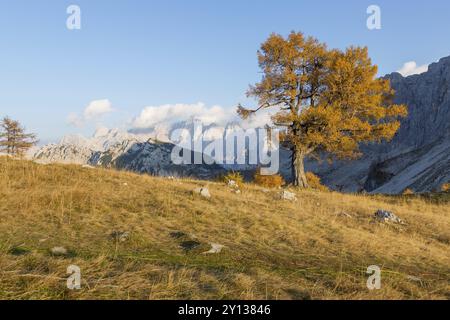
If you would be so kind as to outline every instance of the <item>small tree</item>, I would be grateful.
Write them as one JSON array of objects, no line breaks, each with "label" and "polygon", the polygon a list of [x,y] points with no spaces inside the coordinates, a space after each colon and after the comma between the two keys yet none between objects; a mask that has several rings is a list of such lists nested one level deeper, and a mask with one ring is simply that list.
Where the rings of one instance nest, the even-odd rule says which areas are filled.
[{"label": "small tree", "polygon": [[355,158],[359,156],[359,145],[363,142],[379,142],[392,139],[400,126],[399,117],[407,114],[406,106],[392,104],[393,91],[388,80],[377,78],[377,65],[372,65],[367,48],[351,47],[344,51],[327,49],[326,45],[311,37],[307,38],[301,33],[292,32],[286,39],[274,33],[262,45],[258,55],[259,64],[263,74],[262,81],[250,87],[247,96],[258,98],[259,108],[253,110],[238,106],[238,112],[244,119],[259,110],[274,107],[279,110],[273,118],[275,125],[287,127],[282,139],[292,151],[292,166],[295,186],[308,187],[307,177],[304,168],[305,157],[324,155],[341,158]]},{"label": "small tree", "polygon": [[6,117],[0,121],[0,152],[5,153],[10,156],[15,157],[23,157],[27,150],[37,143],[36,136],[35,134],[31,134],[25,133],[25,129],[21,126],[19,122],[13,120],[8,117]]}]

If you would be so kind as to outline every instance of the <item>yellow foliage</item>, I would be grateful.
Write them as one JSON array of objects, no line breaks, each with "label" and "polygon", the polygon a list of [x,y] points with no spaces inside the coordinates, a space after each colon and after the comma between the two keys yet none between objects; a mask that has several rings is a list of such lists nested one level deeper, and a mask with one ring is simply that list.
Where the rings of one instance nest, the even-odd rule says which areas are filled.
[{"label": "yellow foliage", "polygon": [[[305,37],[301,32],[292,32],[287,38],[273,33],[261,46],[258,56],[259,65],[263,75],[262,80],[250,88],[246,95],[258,99],[259,107],[255,110],[246,109],[239,105],[238,113],[244,118],[261,109],[279,108],[273,119],[275,125],[287,127],[282,139],[291,145],[298,159],[312,154],[317,156],[316,150],[327,151],[319,154],[333,155],[339,158],[355,158],[360,156],[359,147],[361,143],[368,142],[378,143],[384,140],[391,140],[400,127],[399,118],[407,115],[407,106],[393,104],[394,93],[388,80],[377,78],[378,67],[372,63],[366,47],[350,47],[346,50],[328,49],[326,45],[311,37]],[[302,165],[300,160],[296,166]]]},{"label": "yellow foliage", "polygon": [[442,185],[441,190],[443,192],[449,192],[450,190],[450,183],[446,183]]},{"label": "yellow foliage", "polygon": [[311,172],[307,172],[306,175],[309,187],[313,189],[325,192],[329,191],[329,188],[322,184],[321,181],[320,177]]},{"label": "yellow foliage", "polygon": [[260,171],[260,169],[258,169],[255,174],[254,177],[254,183],[261,186],[269,188],[277,188],[282,186],[286,183],[285,182],[282,176],[278,174],[276,175],[262,175]]}]

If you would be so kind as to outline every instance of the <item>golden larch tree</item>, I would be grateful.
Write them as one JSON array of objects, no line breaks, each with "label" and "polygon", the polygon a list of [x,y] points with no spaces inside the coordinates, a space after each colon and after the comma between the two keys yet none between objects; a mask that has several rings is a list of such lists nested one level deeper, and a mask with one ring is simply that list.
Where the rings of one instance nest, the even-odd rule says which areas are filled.
[{"label": "golden larch tree", "polygon": [[8,117],[6,117],[0,121],[0,152],[5,153],[10,156],[19,158],[23,157],[27,150],[37,143],[36,136],[35,134],[25,133],[25,129],[21,126],[19,122],[13,120]]},{"label": "golden larch tree", "polygon": [[367,48],[351,47],[345,50],[329,50],[326,45],[311,37],[305,37],[302,33],[293,32],[286,38],[274,33],[262,45],[258,55],[259,65],[263,74],[262,80],[250,88],[246,95],[258,99],[259,107],[253,110],[238,106],[238,112],[243,119],[260,110],[273,107],[279,110],[273,117],[274,125],[286,127],[281,139],[292,150],[292,165],[294,185],[305,188],[309,186],[304,167],[305,158],[325,156],[329,158],[350,159],[360,156],[359,147],[361,143],[388,141],[392,139],[400,126],[399,118],[407,115],[407,106],[392,104],[394,93],[388,80],[377,78],[378,67],[372,64]]}]

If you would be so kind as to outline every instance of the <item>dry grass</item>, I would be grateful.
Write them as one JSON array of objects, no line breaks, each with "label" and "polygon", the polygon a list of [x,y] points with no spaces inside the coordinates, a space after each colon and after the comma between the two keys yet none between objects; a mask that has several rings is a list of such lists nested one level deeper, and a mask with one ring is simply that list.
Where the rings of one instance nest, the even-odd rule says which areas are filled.
[{"label": "dry grass", "polygon": [[[247,186],[241,195],[233,194],[225,184],[184,180],[170,180],[101,169],[84,169],[77,166],[50,165],[46,166],[0,158],[0,299],[445,299],[449,299],[450,243],[450,217],[449,194],[430,197],[410,196],[391,197],[346,195],[311,191],[297,192],[299,201],[295,203],[278,200],[279,190],[266,191],[256,186]],[[372,222],[372,215],[379,208],[393,211],[407,222],[403,227]],[[82,290],[72,291],[65,288],[66,270],[73,263],[82,269]],[[372,264],[382,267],[382,290],[369,291],[366,287],[366,268]],[[179,246],[180,242],[189,237],[203,244],[198,248],[186,253]],[[52,257],[48,251],[55,246],[65,246],[72,254],[65,258]],[[117,243],[108,236],[114,231],[130,231],[130,241]],[[192,194],[193,188],[207,184],[213,198],[205,199]],[[211,241],[227,246],[221,254],[203,255]],[[170,235],[175,231],[181,231],[190,236],[178,239]],[[409,280],[408,275],[420,278],[421,282]]]}]

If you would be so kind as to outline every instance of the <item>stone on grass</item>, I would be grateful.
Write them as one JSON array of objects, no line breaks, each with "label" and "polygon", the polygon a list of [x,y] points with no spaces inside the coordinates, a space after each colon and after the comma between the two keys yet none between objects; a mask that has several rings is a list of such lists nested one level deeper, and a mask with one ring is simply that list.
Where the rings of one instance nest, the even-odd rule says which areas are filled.
[{"label": "stone on grass", "polygon": [[199,188],[196,188],[194,191],[194,193],[199,195],[205,198],[211,198],[211,195],[208,189],[209,188],[203,187]]},{"label": "stone on grass", "polygon": [[63,247],[53,247],[51,250],[52,255],[57,256],[66,256],[68,253],[67,249]]},{"label": "stone on grass", "polygon": [[404,222],[397,216],[393,213],[389,211],[383,210],[379,210],[374,214],[374,218],[378,221],[383,222],[390,222],[399,224],[403,224]]},{"label": "stone on grass", "polygon": [[239,188],[238,184],[235,182],[237,181],[231,180],[228,181],[228,186],[231,188]]},{"label": "stone on grass", "polygon": [[202,253],[205,254],[216,254],[220,253],[225,246],[220,244],[215,243],[211,243],[211,249],[208,251]]},{"label": "stone on grass", "polygon": [[297,201],[297,198],[295,194],[286,190],[284,190],[281,194],[281,198],[282,200],[291,201]]},{"label": "stone on grass", "polygon": [[240,194],[241,192],[239,186],[236,182],[237,181],[231,180],[228,181],[228,187],[232,190],[230,191],[236,194]]},{"label": "stone on grass", "polygon": [[126,232],[120,231],[113,231],[110,235],[111,238],[116,241],[121,242],[125,242],[129,240],[130,238],[130,233],[125,231]]}]

